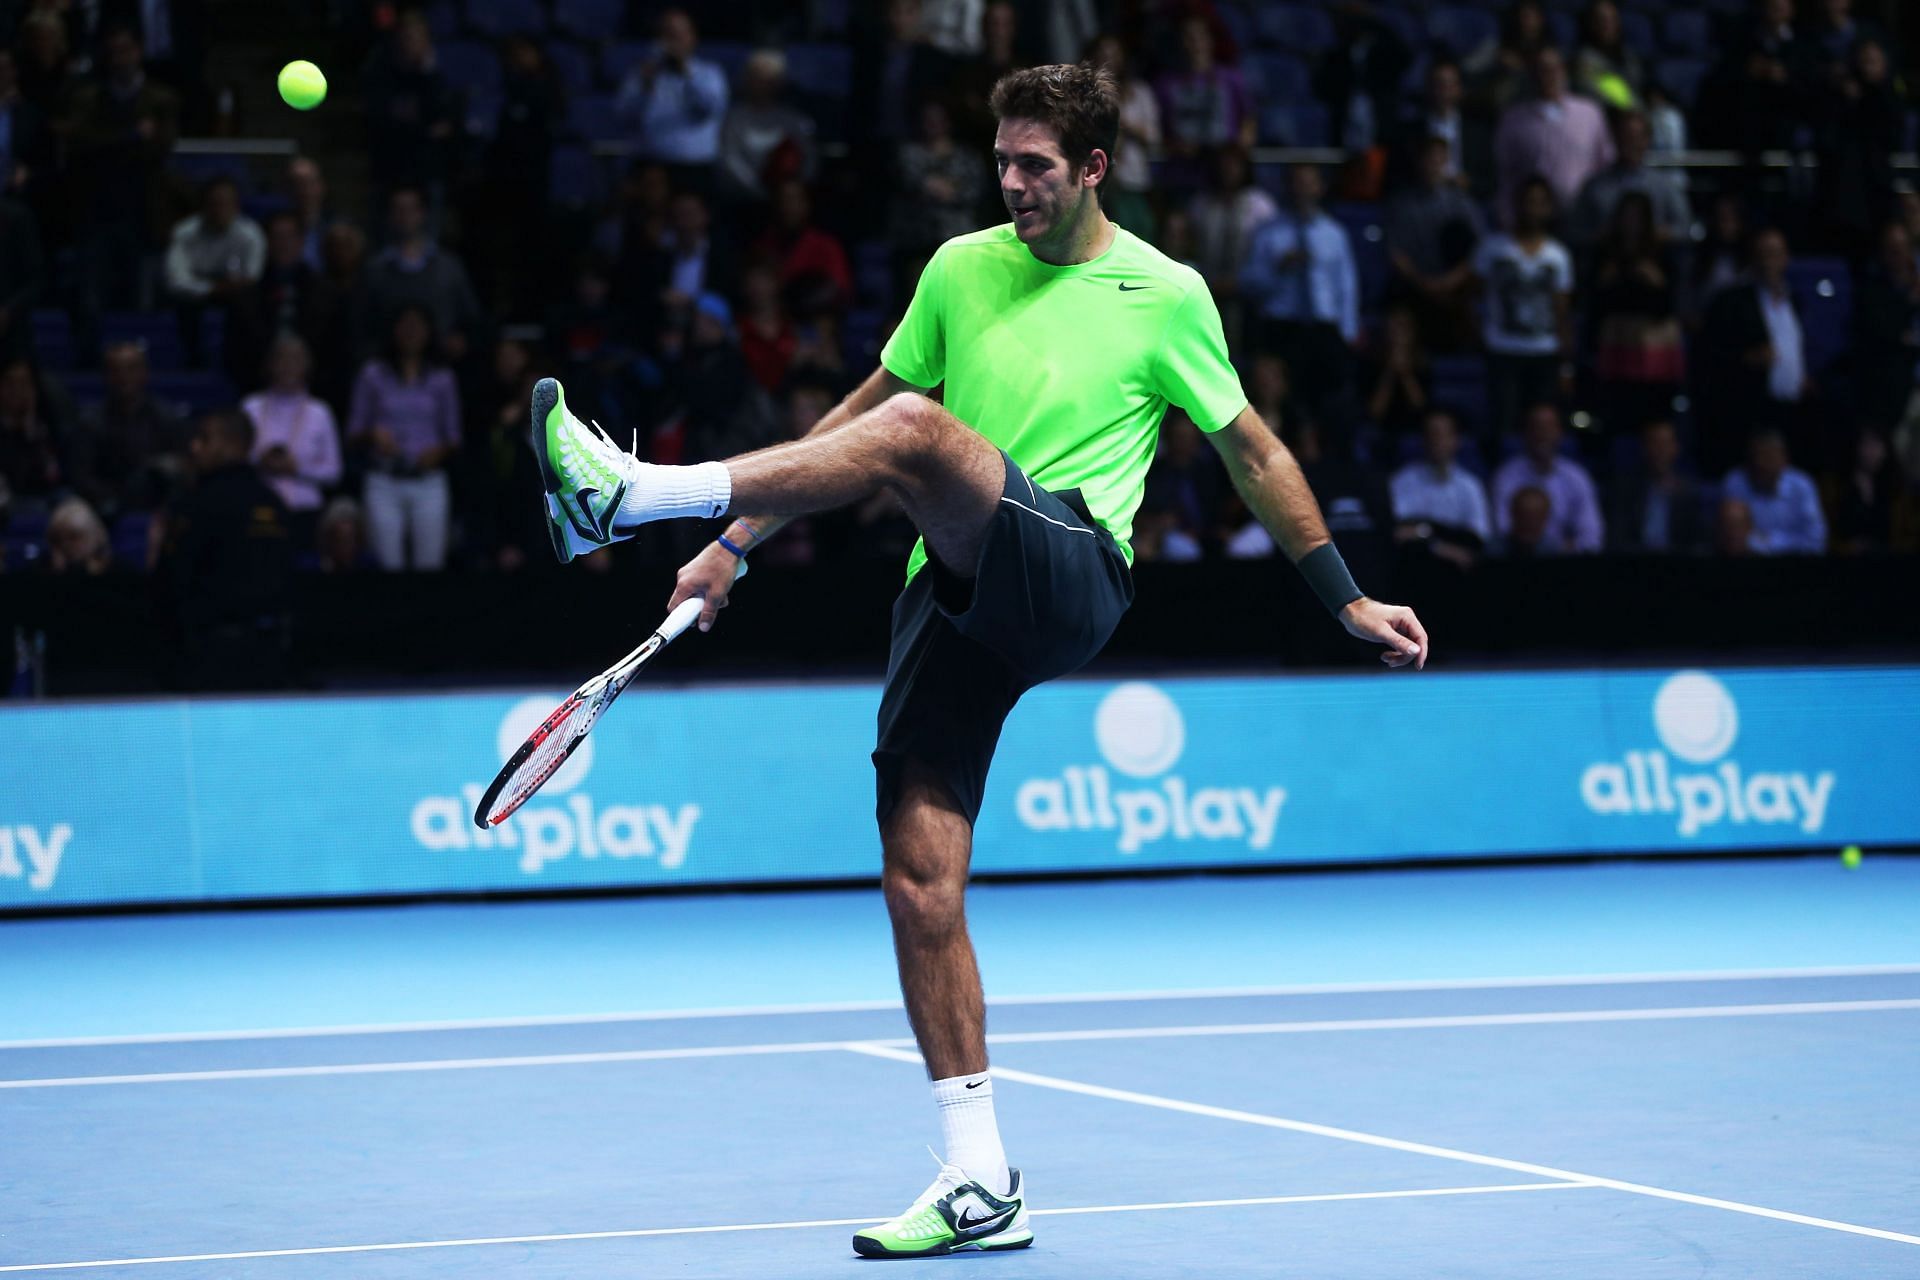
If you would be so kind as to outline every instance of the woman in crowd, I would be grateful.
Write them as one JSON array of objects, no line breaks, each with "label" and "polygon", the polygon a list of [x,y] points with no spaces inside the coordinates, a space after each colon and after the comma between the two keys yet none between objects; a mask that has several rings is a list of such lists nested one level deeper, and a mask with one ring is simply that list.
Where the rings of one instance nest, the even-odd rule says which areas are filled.
[{"label": "woman in crowd", "polygon": [[398,309],[391,323],[387,350],[363,366],[354,386],[348,441],[364,454],[366,469],[364,500],[369,536],[376,561],[385,570],[439,570],[446,562],[450,529],[450,492],[446,464],[460,441],[459,393],[452,373],[431,359],[435,346],[431,320],[425,307],[411,303]]},{"label": "woman in crowd", "polygon": [[312,545],[314,529],[328,489],[340,480],[342,467],[338,430],[331,408],[308,390],[312,363],[307,343],[292,332],[283,332],[269,347],[266,364],[268,388],[243,400],[242,408],[255,427],[254,461],[287,508],[296,544],[303,550]]},{"label": "woman in crowd", "polygon": [[1590,331],[1594,336],[1594,370],[1598,385],[1600,410],[1614,433],[1636,432],[1641,423],[1671,414],[1673,398],[1685,379],[1684,343],[1678,316],[1679,292],[1676,270],[1657,237],[1651,200],[1642,192],[1629,192],[1616,206],[1594,262],[1590,308]]}]

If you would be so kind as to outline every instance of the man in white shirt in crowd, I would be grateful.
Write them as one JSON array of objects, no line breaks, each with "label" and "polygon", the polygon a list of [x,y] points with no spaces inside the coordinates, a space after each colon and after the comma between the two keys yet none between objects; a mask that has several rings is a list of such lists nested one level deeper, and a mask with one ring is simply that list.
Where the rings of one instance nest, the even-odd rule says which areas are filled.
[{"label": "man in white shirt in crowd", "polygon": [[1399,469],[1391,479],[1391,497],[1398,541],[1426,541],[1434,554],[1470,564],[1473,552],[1491,541],[1492,531],[1486,494],[1479,478],[1456,465],[1461,444],[1458,420],[1452,410],[1436,407],[1427,412],[1422,426],[1423,458]]},{"label": "man in white shirt in crowd", "polygon": [[259,279],[266,264],[266,237],[260,225],[241,213],[237,187],[231,179],[220,177],[210,180],[203,189],[201,212],[174,225],[165,261],[166,286],[175,299],[188,304],[228,300]]},{"label": "man in white shirt in crowd", "polygon": [[1500,467],[1493,478],[1493,500],[1499,532],[1504,536],[1510,532],[1512,497],[1522,489],[1535,488],[1546,494],[1550,509],[1539,549],[1549,552],[1598,552],[1602,547],[1604,528],[1593,480],[1584,467],[1560,453],[1564,432],[1559,408],[1551,402],[1540,402],[1532,406],[1526,416],[1522,451]]},{"label": "man in white shirt in crowd", "polygon": [[663,10],[658,21],[656,47],[624,80],[615,101],[615,115],[633,130],[641,157],[671,166],[684,183],[694,183],[704,190],[711,179],[711,168],[719,155],[722,124],[727,113],[729,89],[726,73],[715,63],[693,56],[699,39],[691,17],[681,8]]},{"label": "man in white shirt in crowd", "polygon": [[1328,426],[1340,421],[1351,380],[1351,351],[1359,336],[1360,285],[1348,231],[1321,209],[1325,181],[1318,167],[1303,164],[1289,170],[1287,208],[1256,230],[1238,278],[1260,350],[1277,353],[1287,361],[1297,396]]},{"label": "man in white shirt in crowd", "polygon": [[1758,554],[1820,554],[1826,550],[1827,528],[1816,485],[1806,472],[1791,465],[1784,433],[1770,429],[1757,432],[1749,442],[1747,463],[1728,474],[1722,490],[1724,500],[1743,502],[1751,514],[1750,548]]}]

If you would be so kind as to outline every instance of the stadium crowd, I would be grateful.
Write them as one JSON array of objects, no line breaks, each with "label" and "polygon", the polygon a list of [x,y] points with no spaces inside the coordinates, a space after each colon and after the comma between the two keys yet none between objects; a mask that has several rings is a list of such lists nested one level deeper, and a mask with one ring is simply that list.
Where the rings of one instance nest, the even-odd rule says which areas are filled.
[{"label": "stadium crowd", "polygon": [[[184,130],[230,130],[229,106],[195,74],[210,12],[206,0],[11,0],[0,81],[0,510],[5,572],[151,570],[227,584],[197,608],[244,617],[285,567],[330,572],[464,567],[509,573],[549,562],[525,431],[531,381],[555,372],[578,404],[655,461],[717,458],[804,432],[871,363],[929,254],[945,238],[1000,219],[986,99],[997,76],[1021,64],[1093,58],[1120,83],[1122,139],[1104,197],[1110,216],[1200,272],[1217,297],[1250,398],[1299,454],[1338,538],[1470,569],[1479,557],[1632,552],[1736,556],[1920,549],[1920,195],[1894,157],[1913,150],[1914,115],[1889,26],[1843,0],[1561,5],[1264,4],[1231,0],[901,0],[667,7],[614,0],[438,0],[424,8],[315,0],[342,40],[334,74],[339,148],[365,155],[365,199],[337,202],[320,150],[263,182],[193,167],[174,147]],[[1172,561],[1276,554],[1191,423],[1171,412],[1135,532],[1139,557]],[[889,500],[800,524],[761,554],[790,561],[904,554],[913,532]],[[1661,161],[1690,147],[1725,149],[1736,161],[1703,171]]]}]

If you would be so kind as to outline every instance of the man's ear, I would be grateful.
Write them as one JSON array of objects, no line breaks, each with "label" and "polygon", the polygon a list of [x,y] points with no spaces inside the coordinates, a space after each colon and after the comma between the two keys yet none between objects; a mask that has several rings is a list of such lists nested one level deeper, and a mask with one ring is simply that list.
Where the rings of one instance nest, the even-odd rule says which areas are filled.
[{"label": "man's ear", "polygon": [[1082,185],[1095,186],[1106,175],[1109,165],[1109,156],[1104,150],[1096,148],[1091,151],[1082,171]]}]

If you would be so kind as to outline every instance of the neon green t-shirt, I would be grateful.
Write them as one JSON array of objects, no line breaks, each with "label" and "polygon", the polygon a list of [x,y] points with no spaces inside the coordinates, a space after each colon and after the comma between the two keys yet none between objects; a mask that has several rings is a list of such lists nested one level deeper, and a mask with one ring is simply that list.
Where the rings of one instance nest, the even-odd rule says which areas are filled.
[{"label": "neon green t-shirt", "polygon": [[[1117,226],[1110,249],[1090,262],[1057,267],[1035,258],[1008,224],[954,238],[941,246],[921,275],[908,312],[880,355],[884,368],[907,383],[929,389],[943,384],[946,409],[1002,449],[1038,484],[1054,492],[1079,488],[1093,518],[1112,534],[1131,563],[1130,533],[1168,404],[1183,408],[1203,432],[1217,431],[1237,417],[1248,401],[1228,357],[1219,313],[1200,275]],[[925,563],[924,541],[913,549],[909,578]]]}]

